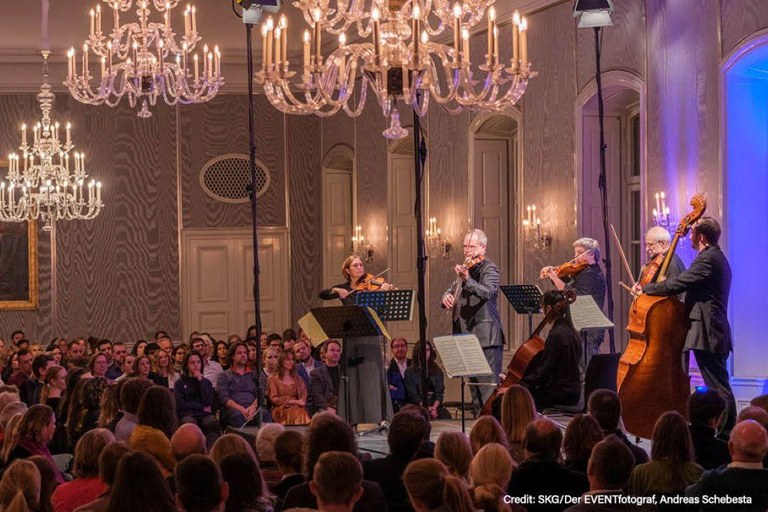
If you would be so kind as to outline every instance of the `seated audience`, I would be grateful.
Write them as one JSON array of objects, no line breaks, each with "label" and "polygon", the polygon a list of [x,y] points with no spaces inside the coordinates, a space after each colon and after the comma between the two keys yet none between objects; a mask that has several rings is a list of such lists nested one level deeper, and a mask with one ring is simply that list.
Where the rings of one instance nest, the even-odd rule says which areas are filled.
[{"label": "seated audience", "polygon": [[736,421],[738,422],[746,420],[751,419],[759,423],[768,430],[768,412],[760,407],[756,406],[748,406],[740,411]]},{"label": "seated audience", "polygon": [[21,392],[23,382],[29,380],[33,375],[32,366],[33,356],[29,350],[25,348],[23,348],[16,353],[15,359],[18,363],[18,367],[8,379],[4,379],[7,384],[17,386]]},{"label": "seated audience", "polygon": [[157,339],[157,342],[161,349],[165,351],[170,356],[173,350],[173,343],[171,339],[166,335]]},{"label": "seated audience", "polygon": [[306,385],[309,386],[309,381],[314,370],[322,367],[324,363],[315,359],[312,355],[312,347],[310,341],[307,339],[299,339],[294,343],[293,350],[296,356],[297,366],[297,372],[304,380]]},{"label": "seated audience", "polygon": [[[524,460],[514,472],[508,486],[508,494],[512,496],[518,496],[546,494],[568,495],[577,497],[589,490],[589,482],[584,474],[564,468],[558,461],[561,447],[562,435],[559,426],[549,419],[537,419],[527,426],[523,442]],[[563,504],[544,504],[536,503],[525,505],[529,512],[544,511],[561,511],[567,507]]]},{"label": "seated audience", "polygon": [[47,370],[51,367],[55,365],[53,358],[45,354],[41,354],[34,357],[32,364],[32,376],[21,384],[19,388],[20,396],[21,400],[29,406],[40,403],[40,396],[44,385],[44,381]]},{"label": "seated audience", "polygon": [[128,442],[135,427],[138,423],[138,418],[137,413],[142,399],[147,390],[153,386],[152,382],[145,379],[129,378],[122,386],[120,393],[120,399],[123,415],[116,425],[115,430],[115,436],[118,441]]},{"label": "seated audience", "polygon": [[200,355],[203,359],[204,377],[208,379],[211,382],[215,389],[218,389],[219,377],[224,371],[220,364],[211,357],[208,346],[208,341],[210,341],[210,337],[206,335],[200,335],[200,337],[196,338],[192,341],[192,350]]},{"label": "seated audience", "polygon": [[304,464],[303,444],[304,440],[304,435],[300,432],[294,430],[291,430],[280,433],[274,443],[274,448],[275,458],[278,468],[282,475],[281,481],[269,488],[277,499],[278,508],[282,506],[282,501],[290,488],[303,483],[304,479],[302,472]]},{"label": "seated audience", "polygon": [[34,463],[41,475],[40,504],[38,512],[54,512],[52,501],[52,496],[59,483],[55,477],[59,470],[52,461],[42,456],[37,455],[28,458],[27,461]]},{"label": "seated audience", "polygon": [[0,457],[3,463],[2,466],[6,466],[9,461],[11,451],[15,448],[18,441],[18,427],[25,413],[16,413],[7,420],[5,429],[6,431],[0,453]]},{"label": "seated audience", "polygon": [[[443,373],[436,362],[436,353],[433,348],[431,342],[427,341],[426,346],[426,351],[428,376],[427,403],[431,418],[436,419],[451,419],[450,413],[442,405],[444,398],[445,386]],[[407,402],[413,404],[421,404],[421,379],[422,357],[422,342],[418,341],[414,346],[412,363],[406,371],[404,376]]]},{"label": "seated audience", "polygon": [[255,445],[256,455],[264,478],[268,487],[271,488],[276,485],[282,480],[283,474],[277,465],[275,451],[275,444],[277,437],[285,431],[285,427],[278,423],[264,424],[257,434]]},{"label": "seated audience", "polygon": [[[111,495],[108,512],[178,512],[177,506],[168,483],[162,474],[158,465],[152,457],[140,451],[125,454],[120,461],[111,490]],[[211,482],[202,487],[210,487]]]},{"label": "seated audience", "polygon": [[188,512],[219,512],[225,509],[224,505],[228,498],[229,489],[227,483],[223,482],[222,475],[218,465],[209,458],[201,455],[192,455],[179,464],[175,472],[175,480],[177,492],[177,499],[181,510]]},{"label": "seated audience", "polygon": [[6,436],[7,426],[10,419],[18,414],[22,415],[29,409],[23,402],[17,401],[7,404],[0,412],[0,443],[2,443]]},{"label": "seated audience", "polygon": [[[313,417],[306,432],[305,460],[307,481],[290,489],[287,494],[283,503],[283,511],[294,507],[317,508],[317,502],[315,497],[311,492],[308,481],[312,480],[316,463],[320,456],[324,453],[332,451],[340,451],[355,455],[357,451],[354,432],[349,424],[337,417],[328,413],[320,413]],[[380,486],[376,483],[363,480],[364,493],[353,509],[357,512],[378,512],[385,510],[386,504],[385,497]]]},{"label": "seated audience", "polygon": [[87,432],[81,437],[75,448],[73,467],[73,472],[76,478],[57,487],[52,496],[52,504],[57,512],[72,512],[77,508],[95,500],[107,490],[107,486],[99,477],[99,457],[106,446],[115,440],[114,435],[106,429],[95,429]]},{"label": "seated audience", "polygon": [[421,415],[411,411],[403,411],[394,415],[390,424],[387,437],[389,448],[389,453],[386,457],[367,461],[363,465],[363,473],[366,480],[378,483],[381,487],[386,498],[387,510],[391,512],[412,511],[405,488],[402,483],[402,476],[407,466],[413,459],[421,444],[427,429],[426,423]]},{"label": "seated audience", "polygon": [[174,385],[179,380],[179,375],[174,368],[171,359],[170,353],[161,348],[161,349],[155,352],[152,358],[152,379],[155,385],[162,386],[170,389],[174,389]]},{"label": "seated audience", "polygon": [[459,477],[467,481],[469,467],[473,457],[472,448],[469,439],[463,432],[455,431],[446,431],[439,434],[435,447],[434,457],[445,464],[452,476]]},{"label": "seated audience", "polygon": [[[31,407],[23,416],[16,427],[15,431],[7,435],[4,441],[3,453],[8,453],[6,463],[19,459],[25,459],[34,455],[41,455],[54,462],[47,445],[52,440],[56,427],[55,415],[50,407],[39,404]],[[57,472],[57,481],[62,484],[64,480],[60,472]]]},{"label": "seated audience", "polygon": [[122,385],[125,381],[121,381],[106,388],[103,392],[99,408],[99,417],[97,423],[99,427],[108,429],[113,432],[116,425],[122,416],[119,410],[120,406],[118,399],[118,394]]},{"label": "seated audience", "polygon": [[591,394],[588,401],[588,410],[590,415],[596,419],[605,437],[606,436],[613,434],[623,441],[631,450],[635,458],[636,464],[642,464],[648,461],[648,455],[644,450],[630,441],[620,427],[619,424],[621,417],[622,406],[618,396],[615,392],[605,389],[598,389]]},{"label": "seated audience", "polygon": [[225,341],[217,341],[215,345],[216,349],[214,360],[222,366],[222,370],[225,371],[229,369],[228,356],[229,344]]},{"label": "seated audience", "polygon": [[407,397],[405,385],[405,373],[408,367],[412,364],[412,360],[407,357],[408,343],[405,338],[391,339],[390,348],[393,356],[389,364],[387,371],[387,380],[393,407],[395,414],[407,401]]},{"label": "seated audience", "polygon": [[[588,464],[587,474],[589,481],[590,495],[605,495],[607,500],[612,495],[621,495],[628,482],[635,463],[634,457],[628,446],[614,435],[609,435],[603,440],[596,444],[594,448]],[[642,510],[655,510],[655,507],[645,507],[632,504],[610,503],[611,504],[589,503],[582,502],[567,509],[568,512],[596,512],[607,511],[626,512]]]},{"label": "seated audience", "polygon": [[[310,404],[312,415],[316,412],[328,411],[335,414],[337,409],[340,383],[340,371],[339,362],[341,355],[341,346],[337,340],[329,340],[324,343],[326,347],[326,357],[325,364],[317,361],[309,379],[308,403]],[[305,345],[305,342],[300,342],[299,347]]]},{"label": "seated audience", "polygon": [[643,496],[658,495],[674,495],[683,493],[686,487],[697,481],[703,472],[703,468],[694,462],[693,445],[686,420],[681,414],[675,411],[670,411],[661,415],[655,424],[652,437],[651,462],[637,465],[632,472],[628,490],[631,495]]},{"label": "seated audience", "polygon": [[263,362],[264,366],[263,371],[264,377],[267,378],[273,375],[277,371],[277,367],[280,350],[279,347],[268,347],[263,353]]},{"label": "seated audience", "polygon": [[248,352],[247,359],[247,366],[249,371],[255,371],[258,369],[257,362],[257,353],[259,349],[255,341],[250,341],[246,343]]},{"label": "seated audience", "polygon": [[179,462],[188,456],[194,454],[208,455],[208,451],[206,445],[206,440],[201,429],[195,423],[187,423],[181,425],[174,433],[171,439],[171,451],[175,460]]},{"label": "seated audience", "polygon": [[507,449],[503,446],[495,443],[491,443],[481,448],[472,461],[469,468],[470,494],[477,509],[486,512],[507,512],[511,509],[503,501],[513,468],[513,461]]},{"label": "seated audience", "polygon": [[[768,435],[762,425],[753,420],[747,420],[736,424],[732,431],[728,445],[732,460],[727,466],[705,471],[699,480],[687,488],[685,494],[690,497],[717,496],[750,496],[751,503],[738,505],[739,511],[765,511],[768,507],[768,469],[764,468],[762,462],[768,452]],[[725,508],[723,504],[711,503],[698,507],[703,511],[719,511]]]},{"label": "seated audience", "polygon": [[433,457],[435,447],[435,443],[431,441],[431,416],[428,409],[419,405],[410,404],[406,404],[399,410],[404,411],[412,411],[421,415],[424,419],[427,426],[427,431],[418,452],[415,457],[416,459],[429,457]]},{"label": "seated audience", "polygon": [[151,361],[148,355],[141,355],[137,356],[133,363],[133,371],[132,376],[135,378],[146,379],[153,380],[155,377],[154,373],[151,370]]},{"label": "seated audience", "polygon": [[330,452],[322,455],[318,460],[310,487],[311,492],[316,498],[319,511],[353,512],[355,505],[361,497],[364,491],[362,486],[363,478],[360,462],[351,454],[340,452]]},{"label": "seated audience", "polygon": [[20,397],[18,393],[10,392],[0,392],[0,413],[3,409],[7,404],[14,402],[20,401]]},{"label": "seated audience", "polygon": [[129,440],[129,446],[132,450],[145,452],[154,457],[164,477],[168,478],[172,475],[176,462],[171,453],[170,438],[177,427],[177,421],[173,399],[170,391],[166,388],[154,386],[148,389],[141,400],[138,411],[138,425],[134,428]]},{"label": "seated audience", "polygon": [[211,448],[210,456],[218,465],[228,456],[237,453],[243,453],[256,460],[255,453],[247,441],[239,435],[235,434],[225,434],[218,439]]},{"label": "seated audience", "polygon": [[696,461],[705,470],[714,469],[730,462],[731,460],[727,442],[717,437],[717,428],[723,420],[726,408],[726,399],[716,390],[712,389],[700,390],[696,389],[689,397],[688,401],[689,425]]},{"label": "seated audience", "polygon": [[477,419],[473,425],[470,432],[470,441],[474,455],[485,445],[491,443],[497,443],[507,447],[507,437],[498,421],[492,416],[485,415]]},{"label": "seated audience", "polygon": [[111,442],[102,451],[98,460],[98,475],[100,480],[106,488],[96,499],[76,509],[75,512],[108,512],[112,489],[115,479],[119,463],[125,455],[129,454],[130,450],[126,444],[121,442]]},{"label": "seated audience", "polygon": [[63,395],[66,389],[66,382],[67,372],[65,368],[61,366],[53,365],[46,372],[43,378],[43,388],[40,394],[40,399],[39,403],[47,405],[56,411]]},{"label": "seated audience", "polygon": [[11,512],[36,511],[40,509],[41,475],[35,464],[26,460],[16,460],[10,466],[6,468],[0,481],[0,510]]},{"label": "seated audience", "polygon": [[88,368],[93,377],[101,377],[106,379],[106,375],[109,366],[106,355],[102,353],[96,353],[89,359],[88,364]]},{"label": "seated audience", "polygon": [[282,344],[283,340],[281,335],[277,333],[273,333],[268,335],[267,339],[267,343],[268,347],[277,348],[275,349],[282,350]]},{"label": "seated audience", "polygon": [[583,414],[579,414],[571,419],[566,429],[563,441],[563,447],[565,467],[586,474],[589,459],[593,448],[597,443],[603,439],[603,434],[597,421],[591,416]]},{"label": "seated audience", "polygon": [[226,499],[226,512],[273,512],[273,503],[261,474],[259,466],[256,460],[246,454],[240,453],[228,455],[220,464],[223,481],[228,484],[228,495]]},{"label": "seated audience", "polygon": [[122,375],[123,375],[125,366],[125,360],[127,353],[127,348],[124,342],[115,342],[111,348],[111,358],[112,360],[106,374],[106,377],[114,381]]},{"label": "seated audience", "polygon": [[750,406],[756,406],[762,408],[768,412],[768,394],[765,394],[757,396],[750,401]]},{"label": "seated audience", "polygon": [[174,368],[178,374],[181,374],[183,370],[185,357],[188,352],[187,345],[181,344],[173,349],[172,353]]},{"label": "seated audience", "polygon": [[72,401],[73,407],[68,417],[67,432],[70,445],[74,447],[82,435],[88,431],[97,428],[100,414],[100,406],[102,396],[109,385],[105,377],[95,377],[94,378],[83,380],[78,387],[83,387],[78,394],[76,389],[75,396],[80,398],[78,407],[78,401]]},{"label": "seated audience", "polygon": [[411,462],[407,467],[403,475],[403,482],[414,510],[418,512],[474,512],[474,507],[466,485],[462,479],[450,475],[446,467],[439,460],[426,458]]},{"label": "seated audience", "polygon": [[142,339],[135,342],[132,348],[131,352],[135,357],[141,356],[145,354],[145,350],[148,343],[147,341]]},{"label": "seated audience", "polygon": [[[216,386],[221,402],[224,407],[221,414],[222,425],[239,428],[252,419],[258,410],[257,397],[257,385],[254,374],[248,370],[246,365],[247,357],[247,347],[242,344],[236,344],[230,350],[232,361],[230,369],[217,376],[218,386]],[[262,389],[266,389],[266,379],[261,380]],[[207,363],[204,358],[203,362],[204,374]]]},{"label": "seated audience", "polygon": [[123,372],[116,380],[124,379],[136,376],[135,371],[135,362],[138,356],[134,354],[130,353],[126,355],[122,366]]},{"label": "seated audience", "polygon": [[[309,423],[309,416],[306,410],[307,390],[303,380],[297,374],[295,358],[293,352],[285,350],[279,354],[278,369],[276,373],[269,377],[267,382],[269,399],[272,406],[270,412],[275,422],[286,425],[305,425]],[[241,346],[244,358],[248,358],[245,346]]]},{"label": "seated audience", "polygon": [[294,329],[288,328],[283,331],[282,339],[283,339],[282,345],[282,349],[288,351],[293,350],[294,343],[298,340],[298,336]]},{"label": "seated audience", "polygon": [[202,429],[206,436],[208,447],[221,435],[221,426],[215,415],[215,393],[211,382],[203,377],[203,360],[197,352],[190,352],[185,358],[181,377],[175,384],[173,389],[177,411],[181,424],[194,423]]},{"label": "seated audience", "polygon": [[504,394],[501,400],[500,422],[507,439],[509,450],[515,466],[522,462],[523,458],[522,443],[526,427],[537,417],[537,410],[533,398],[527,388],[520,385],[512,385]]}]

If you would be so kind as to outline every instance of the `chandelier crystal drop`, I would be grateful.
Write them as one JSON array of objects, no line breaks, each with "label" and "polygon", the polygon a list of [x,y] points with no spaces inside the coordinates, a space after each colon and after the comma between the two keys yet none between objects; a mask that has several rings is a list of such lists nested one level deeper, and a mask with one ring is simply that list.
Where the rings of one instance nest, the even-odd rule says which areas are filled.
[{"label": "chandelier crystal drop", "polygon": [[[82,48],[81,64],[78,64],[75,48],[68,51],[68,72],[65,84],[74,98],[85,104],[104,104],[114,108],[125,95],[131,107],[141,106],[137,116],[144,118],[151,117],[150,106],[155,106],[160,96],[169,105],[203,103],[215,98],[224,82],[221,72],[221,53],[217,45],[211,50],[206,44],[201,52],[195,51],[202,39],[197,30],[197,8],[188,4],[184,10],[184,34],[178,40],[171,23],[173,10],[179,6],[179,0],[136,0],[136,11],[139,20],[121,24],[120,15],[131,9],[135,0],[103,0],[112,11],[112,30],[110,34],[102,31],[102,6],[98,5],[90,11],[90,33]],[[148,21],[153,10],[163,19],[159,22]],[[92,73],[97,66],[100,70],[99,79]],[[91,63],[91,53],[95,57]]]},{"label": "chandelier crystal drop", "polygon": [[[342,109],[353,118],[363,113],[368,87],[372,90],[390,126],[382,134],[389,139],[404,138],[409,132],[401,126],[396,107],[398,101],[411,105],[419,117],[425,115],[432,99],[453,115],[464,109],[502,111],[516,104],[525,92],[529,79],[537,75],[528,59],[527,20],[515,12],[511,25],[512,39],[511,58],[507,66],[499,58],[499,29],[493,0],[464,0],[452,4],[446,0],[372,0],[369,13],[363,0],[300,0],[293,3],[301,10],[310,28],[303,33],[303,64],[294,72],[286,54],[288,34],[287,20],[283,14],[277,21],[269,17],[262,27],[262,63],[254,78],[264,89],[266,96],[277,109],[290,114],[330,116]],[[484,60],[478,64],[471,61],[470,37],[474,30],[486,17],[487,12],[487,42]],[[322,51],[323,31],[338,37],[338,47],[324,58]],[[354,25],[361,42],[348,43],[346,32]]]},{"label": "chandelier crystal drop", "polygon": [[7,182],[0,183],[0,220],[14,222],[41,219],[44,223],[43,230],[51,230],[54,223],[58,220],[83,219],[88,220],[97,217],[104,205],[101,200],[101,183],[93,180],[86,183],[88,176],[85,171],[85,153],[74,151],[71,135],[72,127],[70,123],[65,124],[65,139],[61,139],[61,125],[50,118],[55,96],[48,81],[48,51],[43,51],[43,82],[37,97],[43,118],[32,126],[32,144],[28,144],[28,131],[26,123],[21,126],[21,137],[20,154],[14,153],[9,155]]}]

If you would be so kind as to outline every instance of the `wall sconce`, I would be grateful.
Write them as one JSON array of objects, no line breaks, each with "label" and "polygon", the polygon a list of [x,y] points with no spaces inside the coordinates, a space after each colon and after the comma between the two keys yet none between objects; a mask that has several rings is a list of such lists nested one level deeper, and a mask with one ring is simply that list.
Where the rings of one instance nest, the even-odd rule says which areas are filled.
[{"label": "wall sconce", "polygon": [[537,209],[535,205],[529,205],[526,207],[527,215],[523,220],[523,234],[526,245],[540,251],[547,253],[551,253],[552,247],[552,236],[548,233],[542,233],[541,220],[537,215]]},{"label": "wall sconce", "polygon": [[355,232],[352,237],[353,249],[353,253],[362,256],[365,262],[371,262],[373,259],[373,248],[370,242],[366,243],[365,238],[362,233],[362,227],[359,225],[355,227]]},{"label": "wall sconce", "polygon": [[426,232],[426,239],[428,251],[431,257],[435,257],[439,255],[447,259],[452,247],[450,241],[442,235],[440,230],[437,225],[437,221],[435,217],[429,219],[429,226]]},{"label": "wall sconce", "polygon": [[655,193],[656,207],[652,211],[655,225],[663,227],[668,230],[672,224],[669,213],[670,213],[670,209],[665,205],[665,191]]}]

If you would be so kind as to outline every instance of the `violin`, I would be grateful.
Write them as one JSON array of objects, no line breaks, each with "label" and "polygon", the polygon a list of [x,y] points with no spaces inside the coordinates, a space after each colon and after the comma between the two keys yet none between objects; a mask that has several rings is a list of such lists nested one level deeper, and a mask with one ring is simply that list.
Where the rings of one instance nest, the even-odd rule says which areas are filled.
[{"label": "violin", "polygon": [[545,267],[542,271],[540,276],[541,280],[547,278],[546,272],[550,268],[554,270],[558,278],[572,278],[574,277],[589,267],[589,263],[585,260],[577,261],[576,258],[557,267]]},{"label": "violin", "polygon": [[[453,286],[454,290],[453,295],[453,307],[450,311],[452,314],[455,321],[458,318],[459,312],[458,300],[461,295],[463,287],[463,279],[458,275]],[[467,258],[462,265],[465,269],[469,270],[486,259],[486,255],[479,255],[473,258]]]},{"label": "violin", "polygon": [[[353,291],[365,292],[370,291],[378,291],[388,282],[382,277],[378,277],[368,273],[362,276],[352,288]],[[395,286],[391,285],[390,289],[394,290],[397,289]]]}]

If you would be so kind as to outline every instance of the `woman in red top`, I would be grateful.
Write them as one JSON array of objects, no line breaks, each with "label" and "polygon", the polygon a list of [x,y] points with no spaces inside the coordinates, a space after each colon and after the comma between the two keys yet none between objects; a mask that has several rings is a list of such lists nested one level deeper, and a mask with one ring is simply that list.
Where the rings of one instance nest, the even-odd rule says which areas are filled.
[{"label": "woman in red top", "polygon": [[107,429],[99,428],[85,433],[77,443],[75,450],[73,470],[77,478],[57,487],[52,496],[52,501],[55,512],[72,512],[77,508],[95,500],[107,490],[107,485],[99,479],[98,463],[99,457],[103,449],[110,443],[115,441],[114,435]]}]

